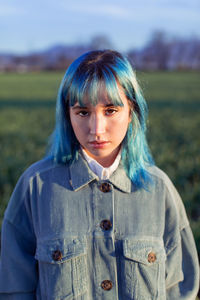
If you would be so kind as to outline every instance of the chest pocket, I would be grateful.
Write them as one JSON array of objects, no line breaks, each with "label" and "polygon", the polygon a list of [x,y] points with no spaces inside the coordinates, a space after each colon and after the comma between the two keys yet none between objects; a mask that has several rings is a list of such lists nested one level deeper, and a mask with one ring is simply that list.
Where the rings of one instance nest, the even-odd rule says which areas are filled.
[{"label": "chest pocket", "polygon": [[38,243],[35,257],[38,261],[39,269],[39,280],[41,295],[42,299],[62,300],[73,299],[78,295],[82,295],[86,292],[87,288],[87,279],[86,256],[86,241],[82,238],[66,238],[64,239],[58,239],[45,241],[41,241]]},{"label": "chest pocket", "polygon": [[165,261],[166,257],[164,248],[162,240],[156,239],[150,240],[144,239],[128,238],[123,241],[123,256],[121,260],[122,287],[124,296],[125,299],[144,300],[165,300]]}]

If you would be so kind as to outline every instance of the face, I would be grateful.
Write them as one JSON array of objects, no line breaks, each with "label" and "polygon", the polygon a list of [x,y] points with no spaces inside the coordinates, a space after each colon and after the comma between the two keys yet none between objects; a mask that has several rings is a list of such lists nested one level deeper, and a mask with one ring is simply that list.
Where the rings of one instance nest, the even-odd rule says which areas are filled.
[{"label": "face", "polygon": [[83,108],[76,102],[74,106],[70,107],[70,117],[72,126],[76,137],[80,144],[89,156],[93,158],[103,166],[106,167],[110,166],[114,161],[119,151],[122,142],[126,134],[128,126],[131,120],[130,113],[130,107],[127,99],[122,89],[119,85],[119,92],[121,99],[123,103],[123,106],[114,106],[106,97],[104,90],[100,91],[100,100],[95,107],[86,100]]}]

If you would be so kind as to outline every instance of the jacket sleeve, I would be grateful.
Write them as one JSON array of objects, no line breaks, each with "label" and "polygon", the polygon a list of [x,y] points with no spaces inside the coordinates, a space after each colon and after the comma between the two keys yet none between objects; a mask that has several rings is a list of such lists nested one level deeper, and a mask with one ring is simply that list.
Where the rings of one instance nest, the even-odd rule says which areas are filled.
[{"label": "jacket sleeve", "polygon": [[194,300],[196,299],[199,287],[199,266],[195,244],[191,230],[189,225],[180,231],[180,240],[176,246],[169,252],[167,256],[166,271],[166,286],[167,300]]},{"label": "jacket sleeve", "polygon": [[37,264],[34,257],[35,249],[35,237],[32,225],[30,205],[28,203],[29,194],[27,186],[23,179],[20,179],[14,191],[6,211],[2,227],[1,240],[0,272],[0,300],[31,300],[36,299],[35,293],[37,284]]},{"label": "jacket sleeve", "polygon": [[166,300],[196,300],[197,295],[199,287],[199,265],[197,252],[195,242],[193,236],[186,214],[184,206],[180,197],[178,193],[172,183],[170,182],[168,186],[168,200],[166,206],[166,219],[165,242],[166,256],[167,254],[166,265]]}]

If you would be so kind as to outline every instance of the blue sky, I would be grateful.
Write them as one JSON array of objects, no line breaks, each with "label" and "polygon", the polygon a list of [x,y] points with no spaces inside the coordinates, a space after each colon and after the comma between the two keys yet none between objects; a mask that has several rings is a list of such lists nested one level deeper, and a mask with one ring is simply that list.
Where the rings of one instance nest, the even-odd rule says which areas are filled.
[{"label": "blue sky", "polygon": [[192,35],[200,37],[200,0],[100,0],[42,0],[0,0],[0,53],[5,51],[21,53],[38,50],[45,49],[52,45],[64,43],[64,44],[87,43],[96,35],[106,35],[111,41],[114,48],[120,51],[126,51],[131,48],[135,48],[142,47],[150,38],[153,31],[158,30],[163,30],[174,36],[188,37]]}]

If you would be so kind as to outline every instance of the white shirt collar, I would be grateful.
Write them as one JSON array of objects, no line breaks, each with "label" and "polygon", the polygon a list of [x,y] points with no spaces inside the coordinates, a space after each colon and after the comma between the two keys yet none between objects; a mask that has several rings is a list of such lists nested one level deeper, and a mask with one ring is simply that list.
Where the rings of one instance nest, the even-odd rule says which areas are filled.
[{"label": "white shirt collar", "polygon": [[94,159],[89,156],[83,148],[81,148],[82,150],[83,155],[86,160],[87,161],[90,168],[99,178],[99,179],[104,180],[109,179],[112,174],[117,168],[121,159],[121,149],[119,152],[115,160],[111,166],[106,168],[105,168]]}]

